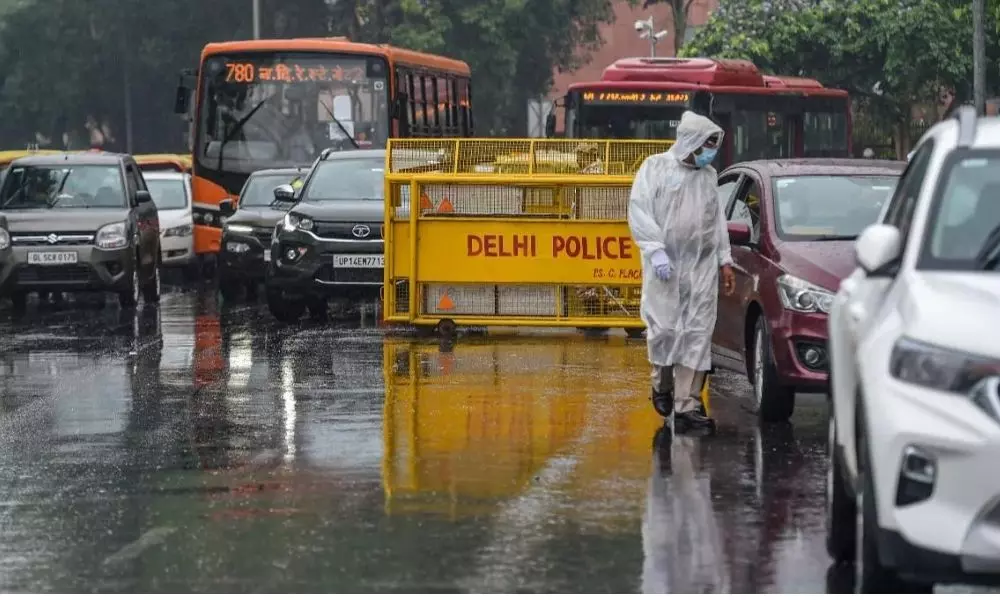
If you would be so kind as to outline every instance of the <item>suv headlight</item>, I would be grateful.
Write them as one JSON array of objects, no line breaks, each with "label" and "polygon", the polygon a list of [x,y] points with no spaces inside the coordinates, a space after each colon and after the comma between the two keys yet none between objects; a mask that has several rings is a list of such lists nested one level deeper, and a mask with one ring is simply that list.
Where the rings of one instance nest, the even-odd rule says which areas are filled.
[{"label": "suv headlight", "polygon": [[310,231],[313,227],[313,220],[300,214],[289,213],[284,216],[283,226],[286,231],[296,231],[294,230]]},{"label": "suv headlight", "polygon": [[8,232],[4,229],[0,229],[0,250],[4,250],[8,249],[11,245],[11,238]]},{"label": "suv headlight", "polygon": [[834,299],[834,293],[830,291],[788,274],[783,274],[777,278],[778,294],[782,304],[786,309],[802,313],[813,313],[818,312],[829,313]]},{"label": "suv headlight", "polygon": [[164,237],[182,237],[191,236],[193,229],[193,225],[182,225],[180,226],[173,227],[166,229],[163,233]]},{"label": "suv headlight", "polygon": [[128,246],[129,240],[127,234],[127,227],[125,222],[119,222],[106,225],[99,229],[95,237],[95,244],[98,248],[105,249],[119,249]]},{"label": "suv headlight", "polygon": [[253,232],[253,228],[252,226],[236,224],[227,224],[224,229],[224,232],[227,233],[248,234]]},{"label": "suv headlight", "polygon": [[891,353],[889,371],[894,378],[912,384],[938,390],[963,394],[967,393],[981,380],[991,375],[1000,374],[1000,360],[993,358],[969,354],[962,351],[937,346],[904,337],[897,341]]}]

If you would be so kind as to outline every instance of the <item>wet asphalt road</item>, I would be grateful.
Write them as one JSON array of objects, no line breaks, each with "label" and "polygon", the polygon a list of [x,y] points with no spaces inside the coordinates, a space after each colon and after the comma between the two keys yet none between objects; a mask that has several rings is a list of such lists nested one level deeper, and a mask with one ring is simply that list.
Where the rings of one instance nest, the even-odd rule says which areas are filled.
[{"label": "wet asphalt road", "polygon": [[0,592],[355,592],[450,591],[629,592],[642,591],[823,592],[829,565],[823,548],[826,410],[822,397],[802,396],[791,426],[760,429],[747,409],[749,389],[743,376],[721,374],[713,379],[713,406],[721,424],[717,437],[668,439],[649,403],[644,344],[619,337],[591,340],[568,333],[461,339],[450,349],[351,323],[279,326],[262,307],[221,308],[209,292],[173,290],[157,306],[123,313],[111,299],[106,306],[30,307],[27,317],[15,321],[0,307]]}]

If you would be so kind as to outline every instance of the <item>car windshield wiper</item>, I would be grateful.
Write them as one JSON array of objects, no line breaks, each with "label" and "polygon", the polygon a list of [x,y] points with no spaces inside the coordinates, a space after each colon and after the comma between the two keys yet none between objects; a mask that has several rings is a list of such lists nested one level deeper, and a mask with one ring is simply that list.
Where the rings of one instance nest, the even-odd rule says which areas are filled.
[{"label": "car windshield wiper", "polygon": [[344,135],[356,149],[360,148],[358,144],[348,132],[341,122],[337,119],[331,109],[320,99],[318,103],[322,106],[329,116],[338,127]]},{"label": "car windshield wiper", "polygon": [[857,239],[858,235],[843,235],[832,234],[828,235],[824,235],[813,237],[808,241],[852,241]]},{"label": "car windshield wiper", "polygon": [[243,127],[256,112],[267,102],[274,97],[274,94],[268,96],[255,105],[245,116],[241,118],[227,134],[223,138],[220,144],[219,151],[219,157],[217,166],[217,170],[221,171],[223,166],[225,145],[238,133],[242,130]]},{"label": "car windshield wiper", "polygon": [[986,237],[982,246],[975,258],[976,267],[981,270],[994,270],[1000,262],[1000,225],[996,225]]}]

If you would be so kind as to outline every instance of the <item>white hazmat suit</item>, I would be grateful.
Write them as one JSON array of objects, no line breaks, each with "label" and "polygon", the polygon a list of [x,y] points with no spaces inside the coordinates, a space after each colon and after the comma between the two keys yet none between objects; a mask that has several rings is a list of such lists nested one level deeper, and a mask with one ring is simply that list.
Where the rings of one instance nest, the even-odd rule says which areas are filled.
[{"label": "white hazmat suit", "polygon": [[[658,390],[658,382],[664,367],[673,367],[675,408],[678,413],[691,411],[689,399],[700,389],[703,374],[711,368],[711,343],[717,312],[720,266],[733,264],[723,209],[717,198],[717,173],[710,165],[699,168],[683,162],[715,135],[721,146],[723,130],[706,117],[686,111],[678,125],[676,142],[667,152],[648,157],[638,170],[631,189],[628,218],[632,236],[642,256],[643,273],[641,316],[647,328],[648,359],[654,366],[654,390]],[[665,281],[659,278],[651,261],[661,249],[670,261],[670,275]]]}]

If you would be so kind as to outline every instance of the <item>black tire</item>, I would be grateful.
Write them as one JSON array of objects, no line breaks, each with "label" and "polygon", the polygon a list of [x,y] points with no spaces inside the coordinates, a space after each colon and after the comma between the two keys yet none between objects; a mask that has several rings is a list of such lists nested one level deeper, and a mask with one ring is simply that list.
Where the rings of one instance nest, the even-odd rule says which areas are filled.
[{"label": "black tire", "polygon": [[267,302],[269,310],[274,317],[279,321],[285,323],[295,323],[302,317],[306,310],[306,305],[303,299],[286,297],[280,290],[267,290]]},{"label": "black tire", "polygon": [[642,339],[646,328],[626,328],[625,331],[629,339]]},{"label": "black tire", "polygon": [[121,308],[131,309],[137,307],[139,300],[141,287],[139,280],[139,265],[137,260],[128,274],[128,284],[125,290],[118,292],[119,304]]},{"label": "black tire", "polygon": [[26,311],[28,294],[24,292],[15,292],[10,297],[13,313],[17,315],[23,315]]},{"label": "black tire", "polygon": [[182,271],[182,280],[193,282],[199,280],[201,275],[201,268],[197,259],[196,259],[184,267]]},{"label": "black tire", "polygon": [[229,303],[236,303],[240,301],[242,293],[244,289],[243,283],[237,280],[224,277],[220,277],[219,284],[219,290],[224,302]]},{"label": "black tire", "polygon": [[856,520],[855,585],[857,593],[898,593],[929,594],[933,592],[933,584],[915,583],[902,580],[896,572],[881,563],[876,542],[877,522],[877,504],[875,494],[874,480],[869,468],[870,457],[866,439],[867,433],[863,415],[859,412],[856,447],[858,454],[858,473],[860,493],[855,503],[860,508],[861,518]]},{"label": "black tire", "polygon": [[306,303],[310,316],[313,320],[320,321],[326,321],[329,313],[329,305],[326,299],[327,298],[318,297],[314,298],[310,298]]},{"label": "black tire", "polygon": [[[142,294],[144,303],[149,304],[154,304],[159,302],[161,294],[161,268],[160,261],[156,260],[153,267],[153,273],[150,281],[142,286]],[[159,255],[159,249],[156,254]]]},{"label": "black tire", "polygon": [[213,279],[218,271],[216,263],[211,254],[204,254],[200,256],[202,277],[205,279]]},{"label": "black tire", "polygon": [[256,280],[251,280],[246,282],[245,289],[246,297],[248,301],[252,302],[256,302],[259,296],[258,292],[259,282]]},{"label": "black tire", "polygon": [[836,449],[835,421],[831,406],[828,429],[828,455],[826,493],[826,546],[829,557],[836,562],[849,562],[854,560],[856,552],[856,510],[855,499],[850,493],[843,475],[844,469],[840,455]]},{"label": "black tire", "polygon": [[[795,391],[792,387],[784,386],[779,383],[771,346],[771,336],[764,317],[759,316],[755,325],[754,335],[747,356],[747,373],[753,388],[754,408],[762,422],[786,422],[791,418],[795,407]],[[757,364],[759,358],[761,363],[760,369]]]}]

